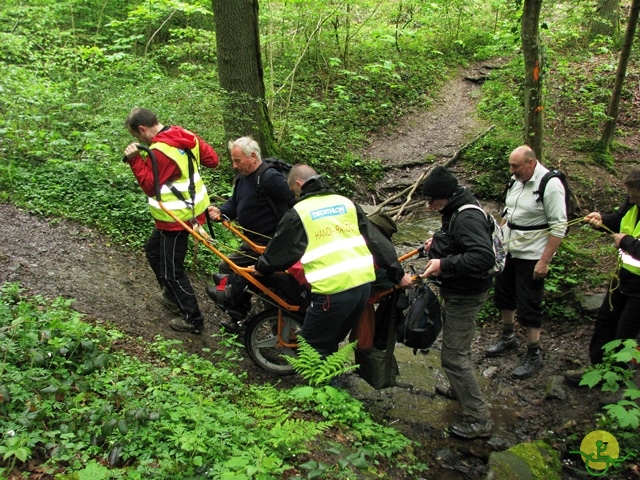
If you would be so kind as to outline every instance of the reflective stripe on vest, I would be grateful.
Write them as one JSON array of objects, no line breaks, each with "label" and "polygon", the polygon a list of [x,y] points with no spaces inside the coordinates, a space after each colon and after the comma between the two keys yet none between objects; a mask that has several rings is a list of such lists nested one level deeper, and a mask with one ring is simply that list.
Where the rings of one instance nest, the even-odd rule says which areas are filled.
[{"label": "reflective stripe on vest", "polygon": [[[193,178],[195,189],[195,196],[193,204],[188,190],[190,185],[189,172],[189,164],[190,160],[185,151],[161,142],[151,144],[150,148],[158,150],[176,162],[181,172],[181,177],[177,180],[161,186],[160,195],[163,206],[181,220],[186,222],[203,213],[210,203],[206,187],[199,174],[200,160],[199,142],[196,138],[196,146],[192,149],[196,162],[193,167],[194,171]],[[161,208],[155,196],[148,199],[151,214],[155,220],[166,222],[176,222],[173,218]],[[182,194],[186,202],[182,200],[173,193],[171,186]]]},{"label": "reflective stripe on vest", "polygon": [[312,293],[331,294],[341,292],[374,281],[375,277],[373,258],[359,230],[356,208],[350,200],[338,195],[330,194],[309,197],[299,202],[293,207],[301,218],[308,240],[308,247],[301,260],[306,278],[311,285]]},{"label": "reflective stripe on vest", "polygon": [[[638,224],[638,207],[634,204],[627,212],[621,220],[620,233],[624,233],[632,236],[635,238],[640,238],[640,224]],[[640,276],[640,261],[621,249],[619,249],[619,253],[622,263],[622,267],[632,273]]]}]

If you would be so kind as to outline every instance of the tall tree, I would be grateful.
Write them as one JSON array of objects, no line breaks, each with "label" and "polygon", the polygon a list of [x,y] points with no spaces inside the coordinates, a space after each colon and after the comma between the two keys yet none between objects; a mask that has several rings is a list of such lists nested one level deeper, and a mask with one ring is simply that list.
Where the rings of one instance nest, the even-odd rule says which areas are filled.
[{"label": "tall tree", "polygon": [[605,154],[608,154],[613,140],[619,109],[619,104],[626,73],[628,62],[632,48],[640,10],[640,0],[633,0],[627,25],[623,46],[620,55],[616,73],[615,81],[609,105],[607,111],[607,115],[608,119],[605,124],[600,142],[603,147]]},{"label": "tall tree", "polygon": [[595,9],[595,15],[591,16],[589,24],[589,34],[590,38],[594,38],[597,36],[613,37],[618,31],[619,9],[620,0],[598,0]]},{"label": "tall tree", "polygon": [[215,20],[219,83],[225,93],[223,118],[226,135],[231,139],[250,134],[260,145],[264,156],[277,154],[277,145],[274,137],[272,124],[267,110],[259,36],[259,15],[258,0],[213,0],[213,8]]},{"label": "tall tree", "polygon": [[524,0],[523,13],[521,23],[521,33],[525,72],[524,93],[524,127],[525,143],[533,149],[539,159],[542,160],[543,156],[542,75],[543,70],[540,38],[539,33],[539,22],[542,0]]}]

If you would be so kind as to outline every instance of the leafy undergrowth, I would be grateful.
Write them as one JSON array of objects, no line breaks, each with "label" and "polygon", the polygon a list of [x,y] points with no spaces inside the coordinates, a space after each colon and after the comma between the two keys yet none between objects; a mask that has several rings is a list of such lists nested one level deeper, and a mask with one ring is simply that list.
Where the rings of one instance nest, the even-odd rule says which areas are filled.
[{"label": "leafy undergrowth", "polygon": [[395,430],[373,422],[361,403],[342,390],[327,386],[277,389],[270,385],[245,385],[243,376],[233,372],[240,345],[222,336],[218,352],[206,352],[216,357],[216,365],[201,356],[185,353],[176,342],[158,338],[143,355],[131,356],[118,346],[125,339],[120,331],[86,324],[66,299],[47,301],[38,296],[27,298],[18,284],[6,282],[0,290],[0,477],[37,473],[40,478],[72,479],[199,478],[267,479],[276,478],[412,478],[427,466],[415,462],[412,442]]}]

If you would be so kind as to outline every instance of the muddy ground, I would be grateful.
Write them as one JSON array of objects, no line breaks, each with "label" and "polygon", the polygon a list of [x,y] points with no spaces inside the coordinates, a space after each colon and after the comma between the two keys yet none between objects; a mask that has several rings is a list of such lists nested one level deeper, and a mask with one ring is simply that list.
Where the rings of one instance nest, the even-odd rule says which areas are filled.
[{"label": "muddy ground", "polygon": [[[482,352],[501,332],[497,321],[482,325],[474,343],[478,373],[484,376],[485,391],[490,400],[496,431],[491,439],[468,442],[448,438],[439,422],[422,421],[409,414],[405,416],[394,408],[394,389],[376,392],[354,380],[345,383],[356,396],[364,401],[379,421],[389,422],[425,445],[419,456],[433,467],[427,478],[449,479],[480,479],[485,477],[487,455],[494,450],[502,450],[518,442],[546,438],[565,456],[564,479],[587,478],[584,466],[576,457],[567,454],[585,434],[595,428],[595,418],[606,398],[601,392],[569,386],[560,379],[561,392],[554,399],[544,394],[551,378],[562,374],[565,370],[588,364],[587,350],[592,322],[588,317],[578,320],[550,319],[544,326],[542,339],[545,361],[543,369],[526,380],[513,380],[509,372],[519,363],[523,348],[522,332],[518,332],[521,349],[503,358],[486,359]],[[3,231],[0,240],[0,283],[8,281],[20,282],[29,293],[52,297],[62,296],[75,299],[75,308],[85,314],[89,321],[110,324],[129,335],[133,346],[137,337],[151,342],[157,335],[183,341],[186,349],[199,354],[203,348],[216,349],[216,340],[211,335],[219,331],[218,322],[225,316],[204,293],[208,278],[191,275],[207,323],[204,334],[199,336],[171,331],[167,324],[172,315],[156,302],[157,287],[142,252],[132,252],[110,244],[104,236],[89,228],[58,219],[47,219],[19,210],[8,204],[0,204],[0,217],[3,221]],[[460,76],[450,81],[430,111],[405,119],[402,124],[377,136],[365,153],[369,158],[381,158],[387,167],[387,175],[370,195],[377,202],[393,191],[411,184],[421,166],[416,160],[430,158],[435,161],[446,161],[458,148],[489,127],[472,114],[479,95],[479,85],[462,78],[478,72],[461,72]],[[289,386],[299,380],[295,377],[275,378],[264,373],[247,359],[239,367],[249,372],[249,382],[280,382]],[[614,478],[639,478],[630,469]],[[434,403],[433,392],[413,392]],[[455,416],[456,405],[452,401],[448,412]],[[457,165],[453,170],[464,179],[464,173]],[[437,346],[429,355],[437,355]]]}]

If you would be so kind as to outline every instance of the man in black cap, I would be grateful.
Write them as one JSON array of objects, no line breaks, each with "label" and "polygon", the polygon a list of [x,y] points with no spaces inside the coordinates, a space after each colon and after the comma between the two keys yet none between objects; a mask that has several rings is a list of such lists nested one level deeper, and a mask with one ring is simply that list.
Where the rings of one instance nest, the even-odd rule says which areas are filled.
[{"label": "man in black cap", "polygon": [[492,281],[489,271],[493,266],[495,259],[492,242],[490,221],[469,189],[459,186],[456,178],[444,167],[436,166],[427,177],[423,185],[423,192],[430,209],[437,211],[442,215],[442,226],[424,245],[430,259],[421,278],[436,278],[440,283],[440,295],[442,299],[443,343],[441,354],[441,364],[450,382],[450,387],[436,387],[436,393],[459,401],[462,419],[450,425],[449,431],[457,436],[469,439],[490,436],[491,426],[488,407],[484,399],[475,375],[472,359],[471,345],[475,332],[476,316],[486,301]]}]

